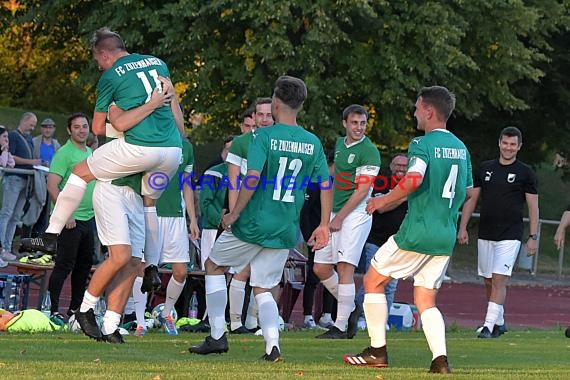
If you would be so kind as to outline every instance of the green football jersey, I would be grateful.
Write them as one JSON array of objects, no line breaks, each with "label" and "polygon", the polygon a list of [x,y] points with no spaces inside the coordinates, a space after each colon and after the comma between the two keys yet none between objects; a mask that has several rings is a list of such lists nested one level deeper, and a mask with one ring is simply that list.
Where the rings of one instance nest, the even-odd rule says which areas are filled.
[{"label": "green football jersey", "polygon": [[228,153],[226,160],[226,162],[233,164],[240,167],[240,172],[243,176],[247,171],[247,161],[248,151],[255,134],[255,130],[252,130],[233,139],[232,144]]},{"label": "green football jersey", "polygon": [[186,140],[182,140],[182,162],[179,166],[177,171],[160,197],[157,201],[156,205],[157,215],[161,217],[184,217],[185,207],[182,196],[182,192],[183,186],[190,186],[189,181],[191,180],[183,172],[192,173],[194,161],[193,146]]},{"label": "green football jersey", "polygon": [[[381,162],[380,155],[378,150],[368,137],[364,136],[362,139],[350,145],[346,145],[344,137],[338,138],[335,147],[335,157],[334,161],[335,171],[333,195],[333,212],[339,212],[356,189],[355,178],[361,175],[367,175],[376,176],[379,171]],[[358,207],[364,209],[367,197]],[[369,196],[373,188],[370,186]]]},{"label": "green football jersey", "polygon": [[[170,73],[165,63],[161,60],[153,56],[136,54],[129,54],[118,59],[112,67],[103,73],[97,85],[97,98],[95,111],[107,113],[112,101],[123,110],[129,110],[140,106],[150,100],[153,90],[160,85],[159,76],[169,77]],[[175,123],[173,114],[170,107],[163,106],[156,109],[142,121],[124,133],[125,141],[131,144],[143,146],[172,147],[181,147],[180,135]]]},{"label": "green football jersey", "polygon": [[217,229],[220,223],[229,183],[227,179],[228,172],[227,163],[221,163],[206,170],[201,180],[200,201],[200,207],[202,214],[202,224],[204,229]]},{"label": "green football jersey", "polygon": [[239,239],[268,248],[289,249],[295,247],[299,225],[299,214],[304,202],[304,196],[307,188],[311,182],[320,183],[329,180],[328,168],[322,145],[316,136],[299,126],[289,126],[282,124],[276,124],[270,128],[258,129],[249,149],[248,158],[248,169],[259,171],[261,176],[259,183],[252,197],[238,219],[232,226],[232,231]]},{"label": "green football jersey", "polygon": [[447,130],[437,129],[421,137],[415,138],[411,141],[408,152],[409,163],[408,170],[414,171],[414,168],[426,168],[420,187],[408,196],[408,212],[399,230],[395,236],[395,240],[399,248],[424,254],[451,256],[456,241],[458,213],[461,206],[465,201],[467,189],[473,186],[471,162],[469,153],[463,142]]},{"label": "green football jersey", "polygon": [[[89,157],[92,153],[92,151],[88,146],[85,151],[79,148],[69,139],[54,155],[50,165],[50,173],[56,174],[63,178],[59,185],[59,189],[62,190],[73,170],[74,165]],[[95,181],[91,181],[87,185],[86,191],[79,205],[79,206],[73,214],[74,219],[82,221],[86,221],[94,217],[94,214],[92,200],[92,195],[95,184]]]}]

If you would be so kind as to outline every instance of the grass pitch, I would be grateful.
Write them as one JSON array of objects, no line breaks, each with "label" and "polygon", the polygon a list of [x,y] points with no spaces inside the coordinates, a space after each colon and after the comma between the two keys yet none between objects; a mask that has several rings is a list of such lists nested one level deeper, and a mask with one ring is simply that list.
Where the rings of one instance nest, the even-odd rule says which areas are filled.
[{"label": "grass pitch", "polygon": [[[189,346],[200,342],[206,334],[182,333],[178,336],[168,336],[160,332],[150,332],[143,338],[127,336],[125,345],[114,345],[95,342],[78,333],[12,334],[0,333],[0,374],[7,379],[249,379],[433,379],[435,375],[426,374],[432,359],[422,332],[388,332],[390,367],[385,369],[352,367],[341,361],[344,353],[357,353],[369,344],[367,334],[361,332],[354,340],[316,340],[314,331],[283,332],[281,342],[284,361],[270,364],[258,359],[265,352],[262,337],[248,336],[230,336],[230,350],[228,354],[202,356],[191,354],[187,350]],[[570,341],[561,329],[551,330],[522,330],[509,332],[498,339],[480,340],[473,331],[462,330],[447,332],[449,361],[456,379],[570,379]]]}]

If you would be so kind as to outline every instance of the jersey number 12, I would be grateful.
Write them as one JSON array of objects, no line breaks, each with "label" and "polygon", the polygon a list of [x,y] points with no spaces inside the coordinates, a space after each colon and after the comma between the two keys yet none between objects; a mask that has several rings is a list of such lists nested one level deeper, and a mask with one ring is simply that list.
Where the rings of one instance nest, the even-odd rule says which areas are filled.
[{"label": "jersey number 12", "polygon": [[[291,192],[295,189],[295,180],[302,167],[302,161],[299,159],[293,159],[288,163],[288,157],[279,157],[279,165],[278,172],[276,178],[276,182],[273,194],[273,200],[274,200],[292,203],[295,199]],[[281,189],[284,181],[286,168],[293,171],[292,176],[287,176],[287,178],[290,178],[290,182],[286,185],[287,189],[281,198]]]}]

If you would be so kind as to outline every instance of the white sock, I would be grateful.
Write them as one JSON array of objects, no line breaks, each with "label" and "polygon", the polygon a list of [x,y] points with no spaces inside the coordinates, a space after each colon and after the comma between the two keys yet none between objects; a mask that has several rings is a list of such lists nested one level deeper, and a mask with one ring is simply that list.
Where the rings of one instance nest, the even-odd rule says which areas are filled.
[{"label": "white sock", "polygon": [[86,290],[84,294],[83,300],[81,305],[79,311],[83,313],[89,311],[87,310],[91,309],[95,310],[95,307],[100,298],[92,295]]},{"label": "white sock", "polygon": [[504,305],[498,305],[500,306],[500,310],[499,315],[495,324],[501,326],[503,326],[505,322],[504,319]]},{"label": "white sock", "polygon": [[252,329],[256,329],[258,326],[258,311],[257,302],[255,301],[255,297],[252,290],[250,295],[248,308],[247,311],[245,322],[245,327],[251,330]]},{"label": "white sock", "polygon": [[321,319],[330,320],[332,320],[332,316],[331,313],[323,313],[321,317]]},{"label": "white sock", "polygon": [[312,315],[305,315],[304,318],[304,322],[308,322],[313,320],[314,322],[313,317]]},{"label": "white sock", "polygon": [[147,293],[143,293],[140,289],[143,281],[143,277],[136,277],[135,281],[134,281],[132,293],[134,302],[135,313],[138,326],[144,326],[146,329],[145,313],[147,298]]},{"label": "white sock", "polygon": [[432,360],[442,355],[447,356],[445,333],[445,325],[442,314],[440,312],[437,307],[433,307],[424,311],[421,315],[422,327],[432,354]]},{"label": "white sock", "polygon": [[165,304],[164,302],[164,307],[161,313],[163,317],[169,316],[182,291],[185,285],[185,281],[181,283],[175,280],[172,275],[167,286]]},{"label": "white sock", "polygon": [[118,327],[120,322],[121,316],[121,314],[115,312],[110,310],[106,310],[106,311],[103,318],[103,323],[101,329],[101,333],[105,335],[109,335],[113,333]]},{"label": "white sock", "polygon": [[499,316],[502,305],[497,304],[493,302],[488,302],[487,314],[486,315],[485,319],[484,326],[488,328],[490,332],[492,332],[495,325]]},{"label": "white sock", "polygon": [[336,320],[334,325],[341,331],[346,331],[348,319],[350,314],[355,308],[355,303],[354,301],[356,293],[355,290],[355,284],[354,283],[350,284],[338,284],[338,298],[337,315]]},{"label": "white sock", "polygon": [[226,280],[224,275],[205,275],[206,295],[206,305],[208,310],[211,329],[210,335],[214,339],[220,339],[225,332],[225,311],[227,303],[227,299]]},{"label": "white sock", "polygon": [[242,322],[241,318],[243,309],[246,282],[234,279],[231,280],[229,291],[229,309],[230,327],[232,331],[242,326]]},{"label": "white sock", "polygon": [[330,277],[322,281],[323,287],[324,285],[326,289],[338,300],[338,292],[339,282],[338,275],[336,271],[333,271],[333,275]]},{"label": "white sock", "polygon": [[368,330],[368,334],[371,340],[371,346],[375,348],[379,348],[386,345],[386,325],[388,317],[387,301],[384,293],[365,293],[364,297],[363,306]]},{"label": "white sock", "polygon": [[276,302],[270,292],[265,292],[255,296],[259,311],[259,321],[266,344],[266,353],[270,354],[273,347],[276,346],[279,350],[279,314]]},{"label": "white sock", "polygon": [[86,191],[87,183],[78,176],[72,173],[69,177],[63,189],[59,194],[50,218],[46,233],[59,234],[63,229],[65,225],[74,212],[78,207]]},{"label": "white sock", "polygon": [[160,250],[156,243],[159,241],[158,235],[159,231],[158,224],[158,218],[156,210],[156,207],[144,207],[145,233],[144,259],[147,267],[151,265],[158,265],[160,257]]}]

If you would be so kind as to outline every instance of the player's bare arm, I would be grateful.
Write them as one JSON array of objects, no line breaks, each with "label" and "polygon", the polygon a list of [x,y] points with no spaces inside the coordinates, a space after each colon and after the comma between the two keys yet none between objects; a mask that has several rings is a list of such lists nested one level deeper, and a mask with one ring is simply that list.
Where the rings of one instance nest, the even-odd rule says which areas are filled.
[{"label": "player's bare arm", "polygon": [[366,211],[370,214],[377,210],[384,213],[387,207],[393,207],[393,205],[400,201],[419,188],[423,181],[423,175],[418,172],[408,172],[405,177],[405,178],[400,181],[397,186],[384,197],[378,197],[370,198],[367,202]]},{"label": "player's bare arm", "polygon": [[[407,201],[407,197],[403,198],[398,200],[399,201],[393,202],[389,205],[385,207],[384,207],[382,211],[378,210],[375,211],[380,214],[389,212],[397,208],[403,203]],[[378,194],[374,197],[381,197],[386,196],[386,194]]]},{"label": "player's bare arm", "polygon": [[371,185],[374,180],[374,176],[368,175],[358,175],[356,181],[356,188],[354,192],[347,201],[341,209],[335,216],[330,223],[330,230],[334,232],[340,230],[343,222],[346,217],[368,196]]},{"label": "player's bare arm", "polygon": [[234,208],[238,198],[238,182],[240,174],[240,167],[232,163],[228,162],[228,176],[230,184],[228,191],[228,204],[230,212]]},{"label": "player's bare arm", "polygon": [[[186,210],[188,214],[190,221],[189,229],[190,231],[190,236],[192,240],[197,240],[200,236],[200,231],[198,226],[196,214],[195,209],[194,195],[194,191],[191,186],[183,186],[183,197],[185,204]],[[186,177],[190,176],[190,173],[184,171],[184,176]]]},{"label": "player's bare arm", "polygon": [[474,212],[476,205],[480,195],[481,187],[475,188],[468,188],[465,202],[462,209],[460,224],[458,230],[457,240],[459,244],[469,244],[469,237],[467,229],[468,224],[473,212]]},{"label": "player's bare arm", "polygon": [[164,106],[169,106],[173,96],[173,91],[171,87],[165,86],[165,88],[161,91],[157,88],[153,91],[150,101],[140,106],[127,111],[121,110],[117,105],[113,104],[109,107],[109,119],[114,128],[118,131],[121,132],[127,131],[139,123],[152,113],[157,108]]},{"label": "player's bare arm", "polygon": [[249,202],[255,191],[260,180],[260,172],[253,170],[248,170],[246,175],[244,178],[243,183],[239,191],[238,198],[234,207],[230,212],[222,217],[222,227],[227,230],[231,229],[231,225],[238,219],[241,213]]},{"label": "player's bare arm", "polygon": [[557,248],[557,249],[561,249],[564,245],[565,239],[566,229],[570,223],[570,211],[565,211],[562,216],[558,227],[554,236],[554,242]]},{"label": "player's bare arm", "polygon": [[170,78],[159,76],[159,80],[163,83],[163,90],[166,88],[171,88],[172,96],[170,104],[176,125],[181,135],[185,135],[184,122],[184,116],[178,99],[176,94],[175,89],[170,79]]},{"label": "player's bare arm", "polygon": [[[529,222],[529,235],[537,236],[538,232],[539,214],[538,198],[538,194],[525,193],[525,196],[528,208]],[[527,255],[531,256],[536,254],[538,249],[538,240],[529,237],[526,244],[527,246]]]}]

